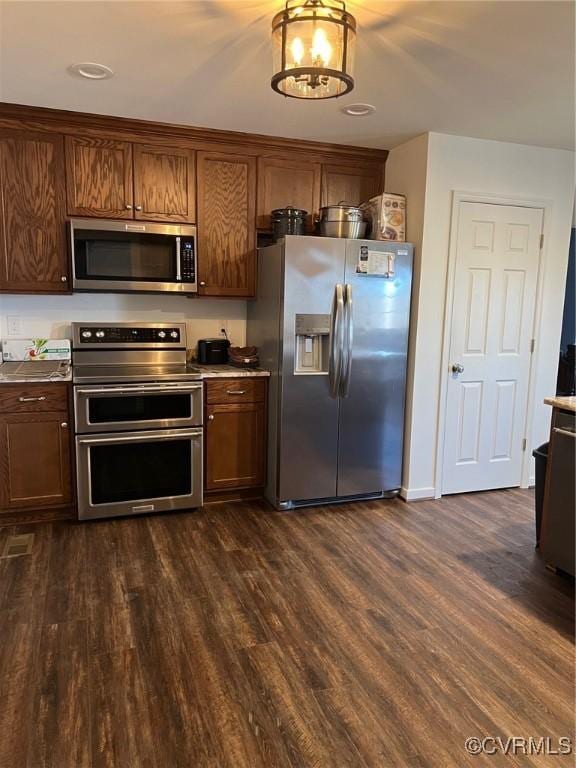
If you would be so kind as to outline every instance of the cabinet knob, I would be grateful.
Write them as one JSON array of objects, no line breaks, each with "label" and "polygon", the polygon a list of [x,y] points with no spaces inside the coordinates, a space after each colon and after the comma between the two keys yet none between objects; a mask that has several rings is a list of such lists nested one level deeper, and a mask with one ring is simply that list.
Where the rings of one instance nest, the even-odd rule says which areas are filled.
[{"label": "cabinet knob", "polygon": [[200,280],[199,285],[202,287],[206,286],[206,282],[205,281],[201,281]]},{"label": "cabinet knob", "polygon": [[135,208],[135,210],[140,211],[142,211],[142,205],[136,205]]},{"label": "cabinet knob", "polygon": [[211,414],[208,416],[208,420],[212,421],[214,420],[214,416],[215,415]]},{"label": "cabinet knob", "polygon": [[60,428],[67,429],[68,427],[68,423],[66,422],[62,422],[60,426],[62,427]]},{"label": "cabinet knob", "polygon": [[67,277],[68,276],[64,275],[60,277],[61,281],[62,282],[67,282]]},{"label": "cabinet knob", "polygon": [[128,210],[132,210],[133,206],[130,204],[126,204],[125,207]]}]

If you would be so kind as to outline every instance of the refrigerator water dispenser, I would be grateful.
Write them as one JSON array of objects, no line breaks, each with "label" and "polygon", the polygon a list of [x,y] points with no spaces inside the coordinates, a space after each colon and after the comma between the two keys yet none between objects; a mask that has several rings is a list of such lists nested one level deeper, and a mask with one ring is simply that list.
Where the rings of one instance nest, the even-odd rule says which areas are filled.
[{"label": "refrigerator water dispenser", "polygon": [[312,314],[296,314],[295,329],[295,364],[294,373],[301,375],[328,375],[329,355],[330,315]]}]

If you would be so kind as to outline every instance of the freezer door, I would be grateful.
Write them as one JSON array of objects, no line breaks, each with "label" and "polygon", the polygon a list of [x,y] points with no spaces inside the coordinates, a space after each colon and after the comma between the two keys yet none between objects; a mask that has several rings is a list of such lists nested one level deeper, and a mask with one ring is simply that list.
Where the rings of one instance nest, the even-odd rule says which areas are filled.
[{"label": "freezer door", "polygon": [[[400,489],[401,482],[407,354],[413,250],[412,245],[384,242],[347,240],[346,247],[345,292],[347,297],[345,337],[346,341],[341,388],[337,496],[345,496]],[[373,271],[378,274],[366,274],[357,270]]]},{"label": "freezer door", "polygon": [[[328,342],[332,335],[324,338],[323,358],[310,357],[310,365],[319,369],[307,371],[308,361],[296,359],[296,331],[304,338],[310,330],[310,350],[314,349],[314,331],[323,331],[333,318],[333,309],[337,286],[343,284],[345,259],[345,240],[315,237],[287,236],[285,240],[285,264],[283,298],[283,355],[281,369],[278,441],[279,450],[278,503],[336,497],[337,476],[338,422],[339,397],[334,376],[329,376],[328,369],[338,362],[338,349],[331,357]],[[302,345],[299,352],[309,355]],[[331,392],[331,382],[336,391]]]}]

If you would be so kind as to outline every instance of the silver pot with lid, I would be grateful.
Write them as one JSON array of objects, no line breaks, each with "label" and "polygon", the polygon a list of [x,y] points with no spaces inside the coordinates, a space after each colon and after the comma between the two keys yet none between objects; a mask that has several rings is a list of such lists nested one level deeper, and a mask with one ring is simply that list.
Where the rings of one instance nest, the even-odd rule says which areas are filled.
[{"label": "silver pot with lid", "polygon": [[350,205],[343,201],[336,205],[326,206],[320,208],[319,227],[321,235],[326,236],[353,239],[363,238],[366,234],[367,224],[364,218],[363,211],[358,206]]}]

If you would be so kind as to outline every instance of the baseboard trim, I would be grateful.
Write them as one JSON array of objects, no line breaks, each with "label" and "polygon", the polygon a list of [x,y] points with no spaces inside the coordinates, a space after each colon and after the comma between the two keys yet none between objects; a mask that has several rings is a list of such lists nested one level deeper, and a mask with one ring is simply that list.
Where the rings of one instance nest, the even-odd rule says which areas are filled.
[{"label": "baseboard trim", "polygon": [[406,501],[414,501],[434,499],[436,497],[435,488],[431,487],[408,489],[404,487],[401,487],[399,495]]}]

